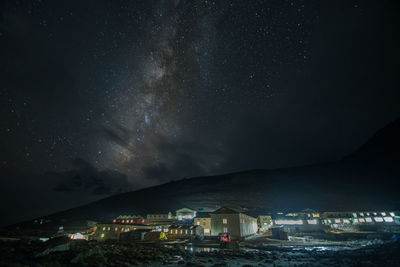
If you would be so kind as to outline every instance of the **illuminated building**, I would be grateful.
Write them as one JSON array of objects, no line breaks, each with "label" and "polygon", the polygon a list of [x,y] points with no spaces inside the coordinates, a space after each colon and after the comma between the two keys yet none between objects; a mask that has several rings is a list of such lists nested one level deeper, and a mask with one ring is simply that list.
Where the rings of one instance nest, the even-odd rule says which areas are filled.
[{"label": "illuminated building", "polygon": [[257,223],[257,219],[235,210],[225,207],[223,207],[211,213],[211,235],[215,236],[221,233],[230,233],[231,237],[242,238],[253,235],[257,232],[258,228]]},{"label": "illuminated building", "polygon": [[211,217],[210,213],[204,212],[199,212],[196,215],[195,219],[194,217],[194,225],[199,225],[203,227],[204,231],[204,235],[207,236],[211,235]]}]

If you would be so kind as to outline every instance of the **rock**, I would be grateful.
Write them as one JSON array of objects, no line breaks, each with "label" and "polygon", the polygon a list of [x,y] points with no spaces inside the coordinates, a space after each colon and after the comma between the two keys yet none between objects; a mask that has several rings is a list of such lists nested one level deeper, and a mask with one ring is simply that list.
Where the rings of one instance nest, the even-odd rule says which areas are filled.
[{"label": "rock", "polygon": [[42,252],[37,254],[36,257],[41,257],[49,254],[55,252],[69,251],[70,249],[70,243],[66,243],[64,244],[63,244],[56,246],[52,248],[48,248],[46,249]]},{"label": "rock", "polygon": [[101,254],[102,251],[99,246],[96,246],[96,247],[86,250],[85,250],[80,253],[74,258],[71,261],[71,263],[74,263],[83,262],[85,258],[86,258],[94,254]]}]

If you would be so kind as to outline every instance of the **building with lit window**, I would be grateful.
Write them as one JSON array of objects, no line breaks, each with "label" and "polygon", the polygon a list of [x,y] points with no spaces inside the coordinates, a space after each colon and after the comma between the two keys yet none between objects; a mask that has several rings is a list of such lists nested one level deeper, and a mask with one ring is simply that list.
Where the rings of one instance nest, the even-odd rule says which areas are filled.
[{"label": "building with lit window", "polygon": [[121,233],[123,233],[138,230],[142,230],[144,229],[149,230],[153,230],[155,226],[140,224],[133,224],[113,223],[98,223],[96,229],[96,233],[95,231],[94,239],[95,239],[99,241],[103,241],[108,239],[119,240],[120,238]]},{"label": "building with lit window", "polygon": [[194,217],[196,217],[196,211],[189,208],[183,208],[176,210],[176,218],[178,221],[187,220],[193,220]]},{"label": "building with lit window", "polygon": [[173,221],[172,213],[170,211],[169,213],[163,214],[147,214],[146,218],[149,224],[154,225],[171,225]]},{"label": "building with lit window", "polygon": [[271,216],[269,215],[260,215],[257,217],[258,231],[261,232],[265,232],[269,230],[273,225],[273,221]]},{"label": "building with lit window", "polygon": [[194,225],[198,225],[203,227],[204,231],[204,236],[208,236],[211,235],[211,217],[210,213],[206,212],[199,212],[196,215],[195,219],[194,217]]},{"label": "building with lit window", "polygon": [[204,231],[202,226],[198,225],[173,225],[169,227],[168,232],[168,236],[167,234],[168,239],[188,239],[197,238],[202,239],[204,235]]},{"label": "building with lit window", "polygon": [[147,219],[143,218],[142,216],[132,215],[121,215],[112,221],[115,223],[130,224],[148,224],[148,223]]},{"label": "building with lit window", "polygon": [[257,223],[257,219],[247,215],[243,213],[227,207],[223,207],[211,213],[211,235],[216,236],[221,233],[229,233],[234,238],[242,238],[256,234],[258,229]]}]

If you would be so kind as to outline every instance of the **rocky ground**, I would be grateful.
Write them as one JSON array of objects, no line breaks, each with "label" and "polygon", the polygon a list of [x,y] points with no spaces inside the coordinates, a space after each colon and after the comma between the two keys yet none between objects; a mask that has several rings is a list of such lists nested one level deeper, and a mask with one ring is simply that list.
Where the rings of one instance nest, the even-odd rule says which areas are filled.
[{"label": "rocky ground", "polygon": [[184,246],[167,247],[163,244],[147,244],[125,243],[109,241],[104,242],[88,241],[74,241],[64,238],[56,238],[46,242],[21,240],[0,240],[0,266],[132,266],[136,265],[153,266],[173,266],[177,265],[186,266],[319,266],[323,265],[336,266],[400,266],[400,241],[378,241],[349,246],[333,246],[275,245],[258,243],[252,246],[244,244],[241,249],[236,251],[218,250],[211,252],[199,252]]}]

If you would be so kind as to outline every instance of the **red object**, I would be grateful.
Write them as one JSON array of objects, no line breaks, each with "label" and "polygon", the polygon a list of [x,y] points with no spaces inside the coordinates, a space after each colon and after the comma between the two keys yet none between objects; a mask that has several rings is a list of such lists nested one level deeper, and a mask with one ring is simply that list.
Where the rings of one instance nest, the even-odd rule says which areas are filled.
[{"label": "red object", "polygon": [[229,242],[231,241],[231,237],[229,233],[220,233],[218,236],[218,237],[221,243],[222,242]]}]

